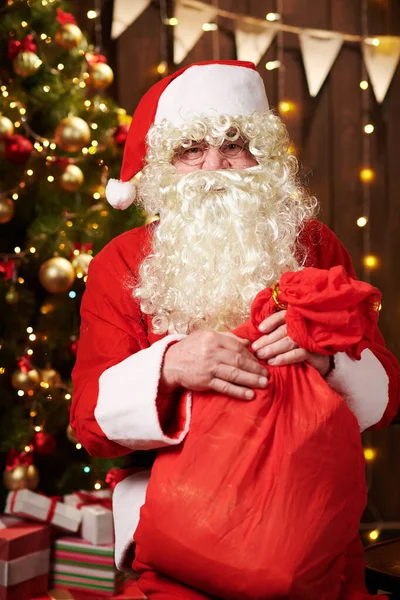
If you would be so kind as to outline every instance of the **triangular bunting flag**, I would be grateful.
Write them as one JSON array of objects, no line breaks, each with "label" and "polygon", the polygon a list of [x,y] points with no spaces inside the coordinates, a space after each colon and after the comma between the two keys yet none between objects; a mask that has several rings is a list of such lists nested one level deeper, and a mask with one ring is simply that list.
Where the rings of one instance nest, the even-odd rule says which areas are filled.
[{"label": "triangular bunting flag", "polygon": [[[389,36],[379,36],[379,38],[368,39],[363,41],[363,49],[364,59],[374,92],[376,99],[379,103],[383,102],[397,67],[400,56],[400,38]],[[376,42],[379,42],[376,46]]]},{"label": "triangular bunting flag", "polygon": [[111,35],[112,39],[118,38],[140,15],[150,4],[151,0],[114,0],[113,19]]},{"label": "triangular bunting flag", "polygon": [[174,63],[178,65],[182,62],[198,41],[203,33],[202,25],[209,22],[214,20],[216,13],[216,9],[212,7],[204,7],[192,5],[188,2],[178,2],[176,8],[175,13],[178,23],[174,28]]},{"label": "triangular bunting flag", "polygon": [[308,84],[310,95],[314,97],[318,94],[341,48],[343,41],[343,36],[339,33],[320,31],[322,30],[309,30],[305,29],[299,35],[300,45]]},{"label": "triangular bunting flag", "polygon": [[270,46],[276,34],[276,29],[264,27],[262,28],[257,28],[243,27],[242,25],[237,27],[235,36],[236,40],[237,58],[239,60],[244,60],[253,62],[257,65]]}]

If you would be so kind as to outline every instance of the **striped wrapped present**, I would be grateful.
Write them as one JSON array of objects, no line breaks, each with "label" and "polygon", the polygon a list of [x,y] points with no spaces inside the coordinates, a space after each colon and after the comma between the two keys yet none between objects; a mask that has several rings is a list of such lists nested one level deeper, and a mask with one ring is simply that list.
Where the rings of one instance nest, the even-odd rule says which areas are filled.
[{"label": "striped wrapped present", "polygon": [[85,590],[89,593],[104,596],[114,596],[122,589],[124,582],[128,576],[117,569],[114,562],[114,544],[100,545],[93,545],[78,537],[61,537],[55,540],[52,567],[53,587],[65,587],[78,590]]}]

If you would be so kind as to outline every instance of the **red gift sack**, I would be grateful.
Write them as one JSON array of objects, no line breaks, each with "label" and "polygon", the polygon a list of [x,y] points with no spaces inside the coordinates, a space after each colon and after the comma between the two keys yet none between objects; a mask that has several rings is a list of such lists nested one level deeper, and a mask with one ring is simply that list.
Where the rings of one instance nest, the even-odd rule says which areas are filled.
[{"label": "red gift sack", "polygon": [[[144,565],[215,597],[237,600],[299,599],[304,600],[334,600],[345,597],[346,552],[356,538],[361,516],[366,503],[365,466],[358,423],[342,399],[309,364],[269,367],[269,386],[264,390],[255,390],[255,400],[245,402],[211,392],[194,392],[190,430],[183,444],[161,450],[153,467],[146,498],[135,535],[137,569]],[[381,293],[368,284],[349,278],[342,266],[327,270],[310,268],[283,275],[277,288],[261,290],[251,306],[251,318],[232,333],[252,341],[261,336],[257,325],[274,311],[287,307],[286,322],[289,336],[305,349],[324,354],[346,351],[357,359],[376,328]]]}]

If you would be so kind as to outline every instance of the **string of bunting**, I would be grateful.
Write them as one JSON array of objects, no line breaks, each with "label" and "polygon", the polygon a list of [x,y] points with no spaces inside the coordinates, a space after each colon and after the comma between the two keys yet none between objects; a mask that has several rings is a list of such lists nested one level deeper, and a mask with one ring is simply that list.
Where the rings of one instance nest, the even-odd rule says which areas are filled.
[{"label": "string of bunting", "polygon": [[[253,17],[219,8],[215,3],[210,4],[197,0],[178,0],[175,9],[175,17],[165,18],[165,24],[174,26],[174,62],[178,66],[193,48],[204,32],[215,31],[219,27],[214,21],[218,16],[236,22],[235,39],[238,59],[251,61],[258,65],[278,33],[290,33],[298,36],[310,95],[314,97],[318,94],[336,59],[344,43],[357,43],[361,45],[364,61],[376,99],[380,104],[384,100],[400,59],[400,36],[381,35],[372,37],[331,30],[299,27],[283,23],[279,13],[268,13],[264,19]],[[135,7],[128,5],[122,0],[115,0],[112,33],[114,39],[119,37],[150,5],[149,0],[143,0],[133,3]],[[282,67],[280,58],[267,62],[265,66],[269,70]]]}]

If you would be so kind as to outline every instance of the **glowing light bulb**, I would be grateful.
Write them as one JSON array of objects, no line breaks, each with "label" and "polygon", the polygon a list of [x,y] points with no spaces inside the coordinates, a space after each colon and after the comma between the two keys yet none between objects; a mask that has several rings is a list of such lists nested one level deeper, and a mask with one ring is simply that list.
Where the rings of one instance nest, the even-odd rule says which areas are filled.
[{"label": "glowing light bulb", "polygon": [[27,327],[27,328],[26,330],[28,334],[34,333],[33,332],[33,328],[31,327]]},{"label": "glowing light bulb", "polygon": [[372,182],[375,178],[375,173],[373,169],[369,168],[362,168],[360,172],[360,178],[364,183],[368,183]]},{"label": "glowing light bulb", "polygon": [[366,134],[370,134],[373,133],[374,129],[374,126],[372,124],[368,124],[364,126],[364,131]]},{"label": "glowing light bulb", "polygon": [[17,392],[18,396],[22,397],[23,395],[24,397],[24,391],[22,390],[18,390]]},{"label": "glowing light bulb", "polygon": [[159,74],[163,74],[166,73],[167,69],[167,63],[166,61],[161,61],[157,67],[157,71]]},{"label": "glowing light bulb", "polygon": [[276,61],[269,61],[265,64],[265,68],[270,71],[278,68],[281,66],[281,62],[278,60],[274,60]]},{"label": "glowing light bulb", "polygon": [[374,530],[369,533],[370,540],[376,540],[379,536],[380,533],[379,530]]},{"label": "glowing light bulb", "polygon": [[364,80],[363,79],[360,83],[360,88],[365,91],[366,90],[368,89],[369,85],[368,81]]},{"label": "glowing light bulb", "polygon": [[70,400],[71,398],[71,394],[67,393],[68,394],[64,394],[66,395],[64,396],[66,400]]},{"label": "glowing light bulb", "polygon": [[280,17],[281,18],[279,13],[273,13],[271,12],[266,15],[266,20],[270,22],[274,22],[275,21],[280,20]]},{"label": "glowing light bulb", "polygon": [[36,335],[33,333],[32,332],[29,336],[29,340],[31,341],[35,341],[36,339]]},{"label": "glowing light bulb", "polygon": [[364,454],[365,460],[370,461],[374,460],[376,457],[376,450],[373,448],[364,448]]},{"label": "glowing light bulb", "polygon": [[102,486],[100,482],[96,482],[94,485],[94,489],[99,490],[103,487]]},{"label": "glowing light bulb", "polygon": [[78,443],[77,443],[75,447],[77,447],[75,448],[79,450],[82,449],[82,444]]},{"label": "glowing light bulb", "polygon": [[374,269],[378,267],[379,263],[378,257],[374,255],[367,255],[363,258],[363,262],[364,266],[370,269]]},{"label": "glowing light bulb", "polygon": [[206,32],[219,30],[218,29],[218,25],[215,23],[207,23],[209,22],[202,24],[202,30]]},{"label": "glowing light bulb", "polygon": [[89,10],[87,13],[87,18],[90,19],[95,19],[98,15],[97,11],[95,10]]},{"label": "glowing light bulb", "polygon": [[21,252],[21,248],[17,246],[17,247],[14,248],[14,252],[17,254],[19,254]]},{"label": "glowing light bulb", "polygon": [[363,227],[367,224],[368,220],[367,218],[363,216],[357,219],[357,224],[359,227]]}]

